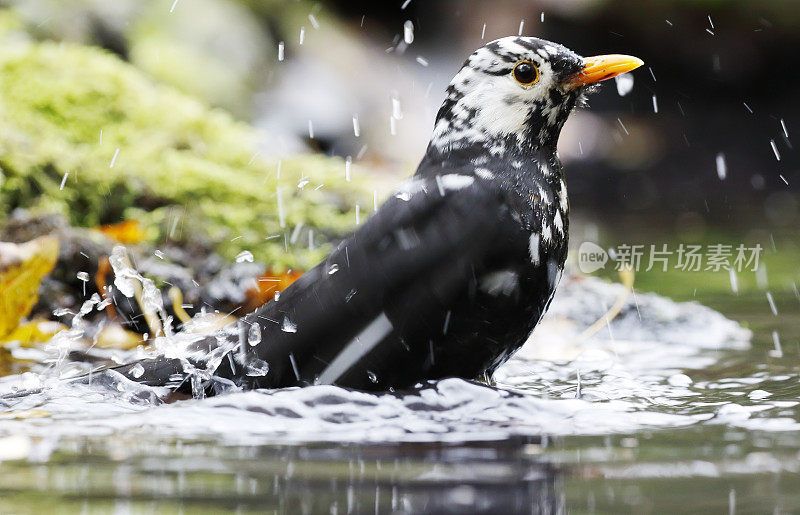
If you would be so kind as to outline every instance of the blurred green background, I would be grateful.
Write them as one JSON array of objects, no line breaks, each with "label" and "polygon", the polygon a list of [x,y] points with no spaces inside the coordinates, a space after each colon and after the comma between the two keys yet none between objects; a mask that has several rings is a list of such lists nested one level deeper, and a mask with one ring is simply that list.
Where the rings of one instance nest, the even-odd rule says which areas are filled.
[{"label": "blurred green background", "polygon": [[[180,212],[183,239],[206,239],[229,260],[246,249],[271,266],[310,266],[336,240],[364,218],[391,186],[412,172],[423,151],[446,85],[470,51],[491,39],[517,33],[556,40],[582,54],[629,53],[643,58],[647,65],[633,74],[633,89],[624,95],[611,81],[589,100],[591,108],[575,113],[562,134],[559,151],[567,170],[572,212],[572,246],[591,240],[605,247],[629,244],[727,243],[763,246],[761,281],[752,273],[738,274],[738,293],[772,290],[789,295],[796,291],[798,246],[797,163],[792,137],[800,109],[795,99],[800,8],[796,2],[579,0],[557,1],[367,1],[147,0],[8,0],[3,2],[2,101],[0,220],[19,208],[63,212],[73,224],[91,226],[135,218],[146,222],[152,242],[168,241]],[[697,292],[734,293],[729,273],[670,270],[638,273],[638,287],[691,299]],[[297,200],[285,213],[277,213],[286,198]],[[283,241],[301,222],[303,226],[290,244]],[[117,164],[107,167],[118,148]],[[66,188],[57,190],[67,172]],[[103,48],[104,55],[84,48]]]}]

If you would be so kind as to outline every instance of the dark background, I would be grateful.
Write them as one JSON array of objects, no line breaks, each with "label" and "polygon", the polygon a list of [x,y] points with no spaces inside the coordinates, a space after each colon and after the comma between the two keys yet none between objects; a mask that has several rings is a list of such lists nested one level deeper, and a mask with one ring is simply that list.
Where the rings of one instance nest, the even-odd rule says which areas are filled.
[{"label": "dark background", "polygon": [[[433,52],[464,56],[481,44],[480,33],[487,22],[487,39],[517,33],[520,18],[525,20],[523,35],[533,35],[560,42],[584,55],[607,53],[628,53],[642,58],[647,66],[637,71],[633,92],[621,98],[610,83],[590,99],[591,111],[611,120],[624,115],[629,136],[617,125],[618,140],[611,159],[606,156],[591,156],[568,163],[571,204],[576,211],[599,211],[611,218],[616,215],[664,218],[692,213],[713,224],[772,225],[790,227],[798,222],[794,185],[798,162],[791,139],[799,116],[797,98],[800,4],[793,2],[634,1],[564,2],[561,8],[554,2],[467,2],[451,1],[425,2],[413,0],[401,11],[402,2],[376,2],[363,1],[328,1],[331,8],[356,24],[365,15],[370,37],[388,42],[402,32],[402,23],[409,18],[416,25],[415,44]],[[724,153],[728,175],[723,181],[717,176],[716,155]],[[778,162],[769,143],[774,140],[782,158]],[[653,112],[652,95],[657,97],[658,113]],[[787,138],[780,123],[782,118],[789,133]],[[457,56],[451,71],[462,61]]]},{"label": "dark background", "polygon": [[[557,41],[583,54],[628,53],[644,59],[647,69],[637,70],[635,87],[629,95],[620,98],[611,83],[590,99],[591,109],[613,119],[618,112],[635,121],[655,141],[647,154],[638,157],[636,136],[621,139],[619,154],[637,154],[636,162],[590,158],[569,164],[571,204],[577,209],[601,210],[610,213],[675,214],[687,211],[702,213],[711,221],[722,222],[750,217],[784,225],[798,222],[793,190],[798,162],[791,142],[798,115],[797,95],[800,4],[793,2],[706,2],[617,0],[605,2],[574,2],[576,9],[547,9],[555,3],[519,2],[410,2],[402,12],[394,2],[329,2],[335,10],[354,20],[364,15],[380,24],[388,36],[408,18],[416,23],[415,41],[428,48],[470,48],[480,44],[479,35],[484,22],[493,35],[516,33],[520,17],[526,20],[523,33]],[[728,177],[721,181],[716,172],[716,154],[724,152]],[[778,162],[769,143],[774,140],[782,158]],[[652,96],[657,96],[658,114],[653,113]],[[788,130],[788,139],[781,128],[782,118]],[[545,23],[540,22],[541,11],[545,11]]]}]

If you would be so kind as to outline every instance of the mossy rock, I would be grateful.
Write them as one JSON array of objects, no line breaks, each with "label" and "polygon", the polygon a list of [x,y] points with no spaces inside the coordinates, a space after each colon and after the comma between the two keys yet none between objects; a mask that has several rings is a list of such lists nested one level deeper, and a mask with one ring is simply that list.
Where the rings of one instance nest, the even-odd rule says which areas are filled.
[{"label": "mossy rock", "polygon": [[194,0],[177,2],[172,0],[15,0],[5,0],[11,8],[3,10],[14,15],[27,35],[38,40],[50,40],[96,46],[112,50],[158,81],[170,85],[213,106],[222,107],[241,119],[249,119],[252,111],[252,96],[264,83],[271,71],[270,66],[276,62],[277,45],[272,40],[268,26],[253,16],[252,11],[237,0]]},{"label": "mossy rock", "polygon": [[[150,223],[152,241],[210,239],[219,251],[230,259],[245,249],[272,267],[310,267],[326,253],[329,243],[347,233],[355,225],[355,205],[372,205],[372,192],[364,182],[345,182],[345,164],[342,160],[315,155],[299,156],[280,161],[259,155],[259,143],[270,137],[218,110],[213,110],[170,87],[156,83],[136,69],[101,49],[65,44],[41,43],[0,46],[0,220],[17,207],[64,214],[74,225],[91,226],[133,218]],[[313,246],[307,231],[313,231]]]}]

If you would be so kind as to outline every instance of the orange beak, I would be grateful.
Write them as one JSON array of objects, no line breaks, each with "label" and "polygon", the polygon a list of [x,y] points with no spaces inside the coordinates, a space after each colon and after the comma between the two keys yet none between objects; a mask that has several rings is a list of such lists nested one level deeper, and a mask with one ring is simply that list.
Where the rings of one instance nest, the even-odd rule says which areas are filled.
[{"label": "orange beak", "polygon": [[610,54],[583,58],[584,66],[583,70],[570,78],[565,83],[571,86],[581,86],[591,84],[608,79],[633,70],[644,64],[642,60],[633,56],[617,54]]}]

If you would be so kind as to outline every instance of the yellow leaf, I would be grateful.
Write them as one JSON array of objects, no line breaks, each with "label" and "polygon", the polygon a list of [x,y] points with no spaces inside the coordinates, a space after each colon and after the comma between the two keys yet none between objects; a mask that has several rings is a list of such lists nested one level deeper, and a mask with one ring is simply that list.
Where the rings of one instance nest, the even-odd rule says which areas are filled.
[{"label": "yellow leaf", "polygon": [[145,238],[146,234],[138,220],[126,220],[115,224],[99,226],[94,228],[107,236],[121,243],[130,244],[134,244],[142,242]]},{"label": "yellow leaf", "polygon": [[231,315],[216,313],[207,313],[197,315],[187,323],[185,324],[184,329],[186,332],[194,334],[210,334],[221,328],[233,323],[237,321],[236,317]]},{"label": "yellow leaf", "polygon": [[25,322],[20,324],[8,334],[4,336],[0,342],[0,348],[5,344],[13,342],[23,347],[32,347],[38,344],[47,342],[58,332],[67,327],[58,322],[41,319],[37,319],[29,322]]},{"label": "yellow leaf", "polygon": [[137,333],[125,329],[120,325],[115,323],[111,323],[102,328],[97,337],[97,348],[129,350],[132,349],[143,343],[142,336]]},{"label": "yellow leaf", "polygon": [[44,236],[22,244],[0,242],[0,338],[2,338],[19,325],[20,320],[28,314],[38,299],[38,289],[42,279],[53,269],[57,260],[59,247],[58,238],[51,236]]},{"label": "yellow leaf", "polygon": [[50,417],[51,413],[48,411],[40,409],[28,409],[16,411],[0,412],[0,420],[6,420],[10,419],[15,420]]}]

